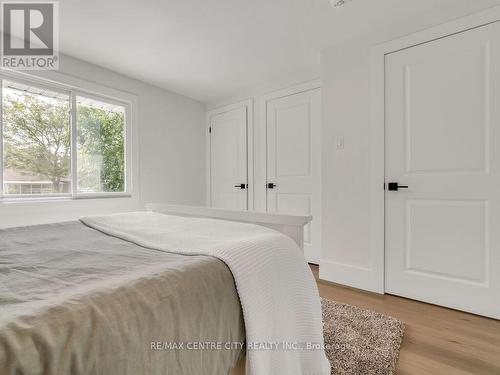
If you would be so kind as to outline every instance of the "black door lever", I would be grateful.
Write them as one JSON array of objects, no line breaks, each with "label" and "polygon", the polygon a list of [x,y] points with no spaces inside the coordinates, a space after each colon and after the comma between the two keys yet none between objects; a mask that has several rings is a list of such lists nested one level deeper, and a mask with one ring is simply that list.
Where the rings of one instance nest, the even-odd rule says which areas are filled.
[{"label": "black door lever", "polygon": [[266,187],[268,188],[266,189],[274,189],[277,185],[274,183],[267,183]]},{"label": "black door lever", "polygon": [[406,189],[409,187],[405,185],[400,185],[396,182],[389,182],[388,185],[388,191],[398,191],[400,189]]},{"label": "black door lever", "polygon": [[234,187],[242,189],[246,189],[247,188],[247,184],[241,183],[243,184],[234,185]]}]

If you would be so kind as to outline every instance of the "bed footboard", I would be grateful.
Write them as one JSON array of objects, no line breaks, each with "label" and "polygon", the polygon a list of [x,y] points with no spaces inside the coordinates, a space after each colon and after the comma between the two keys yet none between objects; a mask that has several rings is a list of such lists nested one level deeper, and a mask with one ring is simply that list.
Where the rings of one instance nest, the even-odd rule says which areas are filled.
[{"label": "bed footboard", "polygon": [[257,212],[219,209],[213,208],[189,206],[178,205],[158,204],[145,204],[148,211],[175,215],[195,217],[203,217],[227,220],[239,222],[251,223],[263,226],[276,230],[292,238],[303,251],[304,248],[304,226],[312,220],[312,216],[289,215]]}]

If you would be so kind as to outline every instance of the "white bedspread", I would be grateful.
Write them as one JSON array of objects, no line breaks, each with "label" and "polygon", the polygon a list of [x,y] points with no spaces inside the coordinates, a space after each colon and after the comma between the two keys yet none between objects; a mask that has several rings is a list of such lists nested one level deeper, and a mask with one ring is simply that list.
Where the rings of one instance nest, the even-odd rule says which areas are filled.
[{"label": "white bedspread", "polygon": [[142,246],[173,253],[214,256],[225,262],[232,272],[240,299],[245,322],[247,347],[247,375],[330,375],[330,365],[322,347],[323,341],[321,309],[319,295],[314,278],[299,248],[291,239],[275,231],[260,226],[213,219],[183,217],[147,212],[130,213],[81,218],[83,223],[104,233],[130,241]]}]

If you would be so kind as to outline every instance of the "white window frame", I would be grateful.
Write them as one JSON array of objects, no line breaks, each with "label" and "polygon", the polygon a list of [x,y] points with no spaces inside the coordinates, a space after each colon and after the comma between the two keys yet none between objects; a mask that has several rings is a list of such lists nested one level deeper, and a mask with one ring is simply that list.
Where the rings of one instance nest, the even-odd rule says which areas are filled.
[{"label": "white window frame", "polygon": [[[29,76],[21,73],[6,71],[0,72],[0,108],[0,202],[17,202],[21,201],[54,200],[67,199],[71,200],[95,198],[132,197],[132,155],[131,151],[132,139],[132,102],[124,98],[110,96],[103,93],[87,90],[83,88],[46,80],[42,78]],[[4,161],[3,146],[3,81],[5,80],[33,86],[68,95],[69,103],[70,136],[71,178],[71,189],[69,193],[53,194],[38,194],[34,195],[26,194],[4,195],[3,172]],[[115,105],[122,106],[125,111],[124,122],[124,148],[125,188],[123,192],[109,192],[79,193],[77,188],[78,174],[78,169],[76,153],[77,147],[76,100],[76,96],[80,96]]]}]

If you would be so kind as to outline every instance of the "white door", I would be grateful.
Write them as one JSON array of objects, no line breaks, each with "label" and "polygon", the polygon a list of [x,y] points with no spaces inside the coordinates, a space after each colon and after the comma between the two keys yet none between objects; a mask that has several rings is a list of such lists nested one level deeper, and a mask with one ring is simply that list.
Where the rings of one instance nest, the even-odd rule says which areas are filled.
[{"label": "white door", "polygon": [[397,52],[386,56],[386,182],[396,182],[409,187],[390,191],[386,189],[386,292],[500,319],[500,23],[495,23]]},{"label": "white door", "polygon": [[247,107],[241,107],[210,117],[210,207],[241,210],[248,210],[247,145]]},{"label": "white door", "polygon": [[267,146],[267,211],[289,214],[312,215],[314,220],[305,227],[304,238],[305,243],[304,248],[306,259],[312,263],[318,263],[321,257],[321,149],[321,96],[320,88],[267,101],[266,106]]}]

